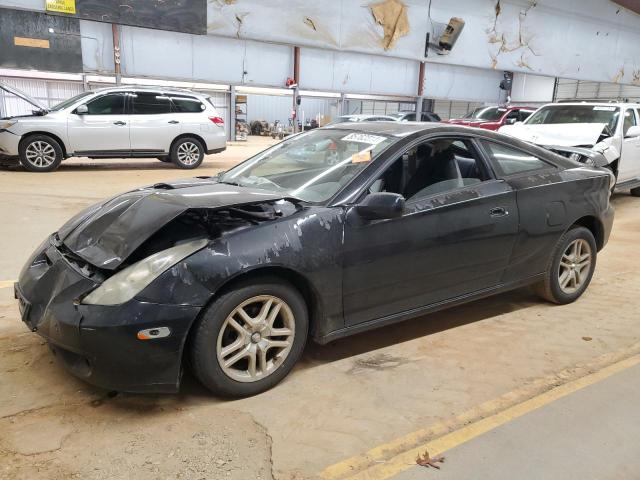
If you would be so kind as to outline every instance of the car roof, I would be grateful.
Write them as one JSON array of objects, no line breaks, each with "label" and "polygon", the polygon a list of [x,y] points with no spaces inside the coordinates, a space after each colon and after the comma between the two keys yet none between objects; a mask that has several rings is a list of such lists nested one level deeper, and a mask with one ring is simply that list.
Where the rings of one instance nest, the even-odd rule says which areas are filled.
[{"label": "car roof", "polygon": [[174,87],[154,86],[128,85],[124,85],[122,86],[106,87],[94,90],[97,92],[102,93],[106,92],[129,91],[133,90],[136,91],[141,91],[160,92],[182,94],[189,94],[198,95],[198,93],[185,89],[178,88]]},{"label": "car roof", "polygon": [[549,103],[543,106],[566,106],[564,105],[573,106],[583,105],[602,106],[610,106],[621,107],[625,106],[635,108],[640,108],[640,103],[624,102],[616,102],[604,101],[600,102],[594,101],[585,101],[575,100],[577,101],[565,102],[561,102]]}]

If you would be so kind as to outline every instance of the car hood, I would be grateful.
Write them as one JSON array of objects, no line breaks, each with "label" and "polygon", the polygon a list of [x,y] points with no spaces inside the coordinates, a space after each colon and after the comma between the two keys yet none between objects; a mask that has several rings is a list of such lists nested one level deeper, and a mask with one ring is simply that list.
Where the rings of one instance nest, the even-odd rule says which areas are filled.
[{"label": "car hood", "polygon": [[49,110],[36,100],[20,90],[10,86],[4,83],[0,82],[0,89],[5,91],[20,98],[38,109],[38,111],[45,112]]},{"label": "car hood", "polygon": [[520,124],[504,126],[500,128],[499,132],[516,137],[522,140],[541,145],[576,146],[592,146],[596,144],[602,135],[607,124],[601,123],[572,123],[570,124],[548,124],[534,125]]},{"label": "car hood", "polygon": [[58,239],[72,252],[89,263],[100,268],[110,270],[116,269],[144,242],[168,222],[190,209],[215,209],[290,198],[282,194],[256,188],[248,188],[218,183],[210,179],[195,179],[157,184],[122,194],[106,201],[92,206],[81,212],[62,226],[58,232]]}]

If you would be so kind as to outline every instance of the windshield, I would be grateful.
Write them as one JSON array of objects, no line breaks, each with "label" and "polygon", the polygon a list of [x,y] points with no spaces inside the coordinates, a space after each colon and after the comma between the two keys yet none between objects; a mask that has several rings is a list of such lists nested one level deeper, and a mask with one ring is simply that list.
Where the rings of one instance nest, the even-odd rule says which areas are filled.
[{"label": "windshield", "polygon": [[95,92],[88,91],[90,92],[84,92],[59,103],[49,109],[51,111],[58,111],[72,105],[79,100],[83,98],[93,94]]},{"label": "windshield", "polygon": [[361,171],[382,151],[398,139],[391,137],[350,130],[318,129],[288,139],[231,169],[220,177],[219,182],[243,186],[255,187],[282,193],[305,201],[317,203],[328,200]]},{"label": "windshield", "polygon": [[489,121],[493,121],[498,120],[506,113],[507,109],[503,108],[495,107],[482,107],[474,110],[466,115],[464,118]]},{"label": "windshield", "polygon": [[528,125],[551,124],[582,123],[602,123],[607,124],[611,131],[615,131],[620,111],[619,107],[609,106],[598,106],[586,105],[552,105],[543,107],[530,116],[524,123]]}]

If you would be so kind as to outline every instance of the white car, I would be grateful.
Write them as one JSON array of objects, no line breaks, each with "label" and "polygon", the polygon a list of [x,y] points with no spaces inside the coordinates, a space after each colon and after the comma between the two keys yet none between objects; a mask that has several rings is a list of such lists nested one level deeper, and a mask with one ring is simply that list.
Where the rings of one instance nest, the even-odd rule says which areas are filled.
[{"label": "white car", "polygon": [[617,179],[615,188],[619,190],[630,189],[632,195],[640,197],[640,104],[620,102],[616,103],[606,102],[565,102],[544,105],[523,122],[501,127],[498,131],[548,148],[561,147],[557,152],[583,163],[589,163],[589,157],[581,154],[579,149],[572,151],[570,147],[588,148],[604,156],[610,169]]},{"label": "white car", "polygon": [[0,88],[27,101],[35,107],[31,115],[16,116],[0,119],[0,156],[4,160],[18,160],[27,171],[48,172],[57,169],[63,159],[73,156],[81,156],[93,158],[154,157],[166,162],[171,161],[179,168],[190,169],[196,168],[202,163],[205,153],[218,153],[226,149],[226,137],[223,119],[216,110],[210,96],[179,89],[134,87],[117,87],[84,92],[47,109],[25,94],[1,83]]},{"label": "white car", "polygon": [[399,120],[391,115],[387,115],[379,114],[381,115],[367,114],[346,114],[338,117],[334,120],[328,123],[327,125],[332,125],[341,123],[352,122],[364,122],[390,121],[394,122]]}]

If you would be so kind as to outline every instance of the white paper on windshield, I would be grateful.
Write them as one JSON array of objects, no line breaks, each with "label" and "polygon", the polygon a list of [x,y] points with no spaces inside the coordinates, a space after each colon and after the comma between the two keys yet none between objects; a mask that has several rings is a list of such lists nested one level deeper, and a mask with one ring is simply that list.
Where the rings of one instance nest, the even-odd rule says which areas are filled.
[{"label": "white paper on windshield", "polygon": [[616,109],[616,107],[603,106],[594,106],[593,109],[595,111],[615,111]]},{"label": "white paper on windshield", "polygon": [[363,133],[351,133],[341,139],[343,141],[349,141],[353,142],[364,143],[372,145],[376,145],[386,140],[386,137],[379,136]]}]

